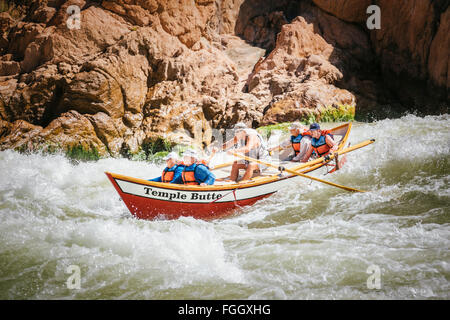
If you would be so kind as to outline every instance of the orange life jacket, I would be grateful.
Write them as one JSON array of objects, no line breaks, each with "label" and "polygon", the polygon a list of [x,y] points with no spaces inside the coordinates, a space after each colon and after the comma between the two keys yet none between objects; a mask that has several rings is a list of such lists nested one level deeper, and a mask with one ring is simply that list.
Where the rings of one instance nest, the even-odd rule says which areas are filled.
[{"label": "orange life jacket", "polygon": [[203,160],[196,162],[194,166],[188,166],[192,168],[185,167],[182,173],[182,180],[185,185],[199,185],[195,178],[195,172],[196,168],[200,165],[203,165],[207,167],[208,169],[208,167],[205,163],[207,162]]},{"label": "orange life jacket", "polygon": [[181,161],[176,161],[175,165],[170,168],[168,168],[166,167],[163,171],[161,177],[162,182],[164,182],[168,183],[172,181],[174,177],[175,172],[178,166],[183,165],[184,167],[184,163]]},{"label": "orange life jacket", "polygon": [[300,146],[302,138],[307,135],[311,136],[311,135],[310,131],[304,131],[297,136],[291,136],[291,144],[296,156],[297,156],[300,151]]},{"label": "orange life jacket", "polygon": [[175,164],[173,167],[169,168],[166,167],[163,171],[161,177],[162,182],[168,183],[172,181],[174,177],[175,170],[177,166]]},{"label": "orange life jacket", "polygon": [[330,130],[322,130],[319,139],[312,138],[311,140],[311,144],[318,157],[321,157],[329,153],[331,148],[326,142],[326,136],[329,135],[332,139],[333,137]]}]

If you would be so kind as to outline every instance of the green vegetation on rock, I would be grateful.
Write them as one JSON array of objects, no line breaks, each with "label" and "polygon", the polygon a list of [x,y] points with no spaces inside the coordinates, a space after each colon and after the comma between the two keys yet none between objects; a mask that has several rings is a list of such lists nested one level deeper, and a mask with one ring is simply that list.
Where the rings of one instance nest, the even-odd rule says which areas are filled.
[{"label": "green vegetation on rock", "polygon": [[344,122],[353,121],[355,118],[355,106],[349,105],[341,105],[337,106],[320,107],[320,116],[316,118],[314,122]]},{"label": "green vegetation on rock", "polygon": [[67,158],[76,162],[81,161],[98,161],[101,157],[96,147],[87,147],[80,144],[64,147],[59,144],[33,144],[30,146],[24,144],[14,149],[14,150],[20,153],[28,154],[33,153],[40,153],[46,155],[50,155],[61,154],[67,157]]},{"label": "green vegetation on rock", "polygon": [[[95,147],[86,148],[81,145],[82,144],[77,144],[79,145],[69,146],[66,150],[66,154],[65,152],[66,157],[72,160],[79,161],[96,161],[100,159],[100,155],[98,151]],[[54,153],[56,152],[54,147],[48,147],[50,148],[49,153]]]},{"label": "green vegetation on rock", "polygon": [[288,132],[291,124],[290,122],[286,122],[282,123],[276,124],[271,125],[263,126],[256,129],[261,135],[268,138],[271,136],[272,132],[272,131],[276,131],[279,130],[283,132]]},{"label": "green vegetation on rock", "polygon": [[[313,111],[309,111],[305,116],[297,120],[298,121],[306,125],[308,125],[315,122],[319,123],[330,122],[344,122],[353,121],[355,118],[355,106],[347,105],[340,105],[336,106],[319,107],[319,113]],[[277,130],[287,133],[292,122],[285,122],[276,124],[264,126],[257,128],[257,131],[264,136],[268,138],[271,136],[272,132]]]},{"label": "green vegetation on rock", "polygon": [[151,141],[146,142],[141,145],[136,153],[127,153],[126,156],[132,160],[139,161],[144,161],[161,162],[164,157],[173,150],[174,144],[166,139],[158,138],[157,140]]}]

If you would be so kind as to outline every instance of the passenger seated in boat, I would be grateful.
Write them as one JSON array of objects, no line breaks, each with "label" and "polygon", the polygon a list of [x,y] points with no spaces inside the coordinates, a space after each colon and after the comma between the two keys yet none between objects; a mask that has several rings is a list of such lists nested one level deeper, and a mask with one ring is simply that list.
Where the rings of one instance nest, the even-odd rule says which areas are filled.
[{"label": "passenger seated in boat", "polygon": [[308,160],[305,156],[307,152],[311,146],[311,135],[307,128],[299,122],[293,122],[290,127],[290,132],[291,136],[288,140],[284,141],[278,146],[269,149],[269,151],[280,150],[284,149],[288,147],[292,147],[294,153],[289,160],[296,162],[305,162]]},{"label": "passenger seated in boat", "polygon": [[183,162],[185,166],[183,171],[181,175],[181,183],[188,185],[201,185],[199,186],[213,185],[215,181],[215,176],[209,169],[209,168],[205,162],[199,160],[199,156],[194,150],[188,150],[183,153]]},{"label": "passenger seated in boat", "polygon": [[[229,154],[236,153],[240,153],[246,156],[262,160],[271,160],[265,142],[260,134],[256,130],[249,128],[242,122],[236,124],[234,128],[234,138],[228,141],[222,145],[222,150],[224,151],[237,145],[237,149],[228,151]],[[246,160],[238,160],[233,163],[231,172],[230,179],[237,182],[240,169],[246,169],[245,173],[241,180],[248,180],[252,178],[255,173],[259,174],[265,167],[254,162],[250,162]]]},{"label": "passenger seated in boat", "polygon": [[178,156],[176,152],[170,152],[167,156],[163,158],[166,162],[166,167],[163,171],[161,176],[153,179],[147,180],[149,181],[182,184],[181,178],[182,172],[184,168],[184,165],[178,161]]},{"label": "passenger seated in boat", "polygon": [[305,155],[305,159],[309,159],[314,152],[315,156],[319,158],[337,150],[338,145],[334,140],[332,135],[330,131],[326,130],[320,130],[320,124],[314,123],[310,125],[310,133],[312,138],[311,141],[311,146]]}]

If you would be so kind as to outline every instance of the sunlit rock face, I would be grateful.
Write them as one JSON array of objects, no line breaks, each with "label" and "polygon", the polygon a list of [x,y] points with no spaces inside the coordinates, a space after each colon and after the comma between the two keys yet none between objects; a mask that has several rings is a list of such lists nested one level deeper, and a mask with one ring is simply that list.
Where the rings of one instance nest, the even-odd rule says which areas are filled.
[{"label": "sunlit rock face", "polygon": [[179,139],[202,147],[210,142],[212,129],[227,129],[240,120],[252,126],[296,120],[311,111],[316,112],[323,106],[356,105],[358,111],[389,103],[406,104],[448,100],[449,11],[444,1],[378,1],[381,12],[381,30],[368,30],[366,26],[368,2],[364,1],[329,1],[193,0],[45,1],[11,2],[0,15],[0,149],[14,148],[37,149],[50,145],[63,148],[79,144],[87,148],[95,148],[102,155],[120,155],[124,150],[135,153],[143,143],[159,138],[175,141]]}]

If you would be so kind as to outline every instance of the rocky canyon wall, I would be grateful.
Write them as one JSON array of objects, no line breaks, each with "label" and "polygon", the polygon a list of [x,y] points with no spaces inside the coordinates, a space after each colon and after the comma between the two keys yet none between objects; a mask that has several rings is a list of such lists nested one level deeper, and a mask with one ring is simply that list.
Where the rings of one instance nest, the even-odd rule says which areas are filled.
[{"label": "rocky canyon wall", "polygon": [[[177,142],[195,143],[200,146],[210,143],[212,128],[225,129],[242,120],[252,126],[296,120],[310,112],[320,113],[321,106],[356,105],[357,113],[389,105],[411,108],[438,108],[437,113],[448,109],[449,67],[449,16],[448,1],[415,0],[406,1],[324,0],[266,0],[119,0],[115,1],[63,0],[30,0],[26,1],[3,1],[0,19],[0,149],[14,148],[32,150],[50,146],[64,148],[76,145],[98,150],[102,155],[116,155],[137,151],[142,144],[161,138]],[[367,30],[367,6],[374,3],[381,8],[381,29]],[[79,22],[75,19],[78,15],[70,8],[79,8]]]}]

